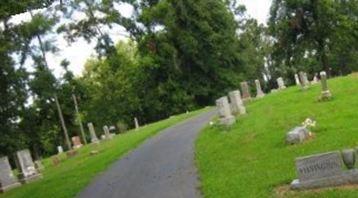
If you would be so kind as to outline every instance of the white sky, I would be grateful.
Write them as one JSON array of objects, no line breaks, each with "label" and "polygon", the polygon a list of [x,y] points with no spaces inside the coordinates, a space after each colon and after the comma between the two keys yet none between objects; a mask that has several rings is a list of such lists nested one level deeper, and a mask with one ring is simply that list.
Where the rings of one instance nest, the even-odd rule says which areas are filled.
[{"label": "white sky", "polygon": [[[70,61],[69,69],[74,72],[75,75],[81,75],[85,63],[87,59],[94,55],[95,55],[94,48],[95,43],[88,44],[87,42],[81,39],[78,42],[72,43],[70,47],[65,40],[60,36],[58,36],[56,45],[60,50],[56,55],[52,54],[48,54],[47,57],[50,68],[53,70],[56,76],[60,76],[63,72],[60,63],[64,58]],[[240,3],[245,5],[247,10],[247,15],[258,20],[259,23],[263,23],[265,24],[269,16],[269,11],[271,4],[271,0],[239,0]],[[126,34],[124,29],[118,27],[111,30],[106,31],[111,35],[112,39],[116,42],[121,39],[125,39],[126,38],[120,35]],[[130,16],[132,11],[131,7],[125,4],[121,4],[118,8],[124,16]],[[20,21],[24,18],[28,18],[25,16],[18,16],[20,17],[15,17],[14,21]]]}]

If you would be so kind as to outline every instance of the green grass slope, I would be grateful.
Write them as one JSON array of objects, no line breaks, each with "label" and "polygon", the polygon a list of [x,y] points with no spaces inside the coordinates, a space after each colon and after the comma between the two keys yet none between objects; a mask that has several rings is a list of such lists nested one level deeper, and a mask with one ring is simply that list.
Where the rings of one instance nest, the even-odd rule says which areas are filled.
[{"label": "green grass slope", "polygon": [[[98,145],[88,145],[78,150],[78,155],[67,160],[64,154],[60,156],[63,160],[58,166],[52,166],[52,159],[45,159],[43,162],[46,168],[43,174],[44,178],[35,182],[20,187],[0,195],[0,198],[23,198],[27,197],[36,198],[47,197],[56,198],[67,198],[74,197],[79,192],[99,173],[105,170],[114,162],[133,149],[149,137],[161,131],[166,128],[209,109],[207,108],[201,110],[176,116],[170,118],[141,128],[137,131],[131,131],[121,135],[117,135],[112,141],[105,141]],[[99,154],[91,156],[90,153],[93,150],[98,150]]]},{"label": "green grass slope", "polygon": [[[320,84],[315,85],[306,91],[302,92],[299,87],[292,87],[280,92],[267,95],[265,98],[251,102],[247,106],[248,115],[239,117],[236,124],[226,132],[218,126],[208,126],[201,134],[196,143],[197,161],[204,195],[209,198],[244,197],[358,197],[358,188],[351,187],[299,192],[288,191],[287,186],[291,181],[297,177],[294,162],[297,157],[354,147],[358,146],[358,75],[351,76],[329,80],[329,87],[334,97],[330,102],[316,102],[320,92]],[[317,122],[317,126],[311,130],[316,134],[315,138],[299,145],[289,146],[285,144],[285,138],[286,132],[303,122],[307,117],[314,118]]]}]

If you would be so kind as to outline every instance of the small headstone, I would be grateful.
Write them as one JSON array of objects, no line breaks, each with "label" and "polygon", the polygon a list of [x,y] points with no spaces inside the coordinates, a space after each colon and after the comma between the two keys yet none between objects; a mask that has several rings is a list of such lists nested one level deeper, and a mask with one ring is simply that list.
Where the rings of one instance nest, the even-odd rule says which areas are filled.
[{"label": "small headstone", "polygon": [[18,169],[20,173],[20,181],[23,183],[27,183],[37,179],[41,178],[42,176],[38,171],[36,168],[32,158],[29,150],[27,149],[25,150],[24,150],[16,152],[16,162]]},{"label": "small headstone", "polygon": [[299,76],[298,74],[293,75],[295,76],[295,81],[296,85],[300,85],[300,81]]},{"label": "small headstone", "polygon": [[240,115],[246,114],[246,109],[241,98],[241,95],[239,90],[237,90],[229,93],[230,103],[231,110],[233,114],[242,114]]},{"label": "small headstone", "polygon": [[105,137],[105,139],[109,140],[110,138],[111,140],[110,132],[108,126],[105,125],[103,128],[104,133]]},{"label": "small headstone", "polygon": [[135,130],[138,130],[139,128],[139,123],[137,118],[136,117],[134,118]]},{"label": "small headstone", "polygon": [[94,128],[93,123],[88,123],[88,127],[90,132],[91,140],[92,143],[99,143],[99,140],[98,139]]},{"label": "small headstone", "polygon": [[312,86],[313,84],[317,84],[319,81],[318,76],[317,78],[317,74],[315,74],[313,80],[311,82]]},{"label": "small headstone", "polygon": [[13,173],[9,162],[8,157],[1,157],[0,160],[0,192],[4,192],[13,188],[17,187],[21,185],[16,178]]},{"label": "small headstone", "polygon": [[106,136],[105,135],[101,135],[101,140],[105,140],[106,138]]},{"label": "small headstone", "polygon": [[310,137],[310,133],[307,128],[303,127],[297,127],[287,133],[286,138],[286,143],[289,144],[296,144],[301,143],[308,139]]},{"label": "small headstone", "polygon": [[218,109],[219,114],[220,124],[228,126],[233,124],[234,122],[235,124],[235,118],[232,114],[230,108],[229,102],[227,97],[223,97],[216,100],[216,105]]},{"label": "small headstone", "polygon": [[261,85],[259,80],[255,80],[256,87],[257,93],[256,98],[261,98],[265,96],[264,92],[262,90]]},{"label": "small headstone", "polygon": [[83,146],[81,142],[81,140],[79,136],[75,136],[71,138],[74,150],[75,149],[77,149],[82,147]]},{"label": "small headstone", "polygon": [[327,80],[327,76],[325,71],[322,71],[320,74],[321,78],[321,82],[322,90],[320,100],[329,100],[332,96],[332,95],[329,89],[328,88]]},{"label": "small headstone", "polygon": [[57,146],[58,154],[60,154],[64,152],[63,147],[61,146]]},{"label": "small headstone", "polygon": [[281,90],[286,88],[286,87],[284,83],[284,81],[282,77],[280,77],[277,79],[278,89]]},{"label": "small headstone", "polygon": [[245,81],[243,82],[240,83],[240,84],[242,91],[242,100],[245,101],[250,100],[251,98],[249,86],[247,82]]},{"label": "small headstone", "polygon": [[304,90],[308,89],[309,85],[308,79],[307,78],[307,74],[303,72],[299,72],[300,79],[301,83],[301,87],[303,91]]}]

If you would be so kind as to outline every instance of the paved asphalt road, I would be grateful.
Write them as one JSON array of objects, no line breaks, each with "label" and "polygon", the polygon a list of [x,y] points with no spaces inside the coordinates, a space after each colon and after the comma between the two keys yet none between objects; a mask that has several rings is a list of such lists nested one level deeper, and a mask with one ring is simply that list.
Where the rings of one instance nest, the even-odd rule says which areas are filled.
[{"label": "paved asphalt road", "polygon": [[211,111],[185,121],[167,129],[158,135],[146,141],[145,143],[122,159],[113,164],[107,171],[95,178],[93,182],[80,193],[77,197],[84,198],[177,198],[193,198],[202,197],[198,189],[199,183],[194,162],[194,142],[200,129],[207,124],[215,113],[215,111]]}]

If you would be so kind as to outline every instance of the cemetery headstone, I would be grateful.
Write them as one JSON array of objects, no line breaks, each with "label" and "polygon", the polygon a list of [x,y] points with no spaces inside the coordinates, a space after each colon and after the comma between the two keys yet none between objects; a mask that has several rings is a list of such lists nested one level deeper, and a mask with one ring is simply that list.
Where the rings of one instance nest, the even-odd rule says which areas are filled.
[{"label": "cemetery headstone", "polygon": [[139,123],[137,118],[136,117],[134,118],[135,130],[138,130],[139,128]]},{"label": "cemetery headstone", "polygon": [[298,74],[293,75],[295,76],[295,81],[296,85],[300,85],[300,81],[299,76]]},{"label": "cemetery headstone", "polygon": [[230,103],[231,110],[233,114],[242,114],[240,115],[246,114],[246,109],[241,98],[241,95],[239,90],[236,90],[229,93]]},{"label": "cemetery headstone", "polygon": [[216,105],[218,109],[219,116],[220,122],[220,124],[228,126],[233,124],[234,122],[235,124],[235,117],[232,115],[229,104],[228,99],[227,97],[222,97],[217,100],[216,101]]},{"label": "cemetery headstone", "polygon": [[28,149],[24,149],[26,150],[23,150],[16,152],[16,162],[18,169],[20,173],[20,181],[23,183],[27,183],[37,179],[41,178],[42,176],[38,171],[36,168],[32,158],[29,150]]},{"label": "cemetery headstone", "polygon": [[[358,184],[358,170],[354,168],[355,159],[354,157],[355,153],[353,149],[352,149],[341,152],[337,151],[303,157],[296,159],[296,167],[298,178],[291,183],[291,188],[296,190],[305,189],[311,189],[318,188],[331,187],[343,185]],[[343,165],[342,159],[346,165],[349,169],[345,169]]]},{"label": "cemetery headstone", "polygon": [[60,154],[64,152],[63,147],[61,146],[57,146],[58,154]]},{"label": "cemetery headstone", "polygon": [[313,80],[312,79],[311,84],[316,84],[320,81],[319,80],[317,76],[317,74],[315,74]]},{"label": "cemetery headstone", "polygon": [[111,139],[110,132],[108,126],[105,125],[103,128],[104,133],[105,137],[105,139],[108,139],[106,140]]},{"label": "cemetery headstone", "polygon": [[304,90],[308,89],[308,85],[309,87],[308,83],[307,74],[303,72],[299,72],[300,79],[301,83],[301,87],[303,91]]},{"label": "cemetery headstone", "polygon": [[98,139],[94,128],[93,123],[88,123],[88,127],[90,132],[91,140],[92,143],[99,143],[99,140]]},{"label": "cemetery headstone", "polygon": [[256,98],[261,98],[265,96],[264,92],[262,90],[261,85],[259,80],[255,80],[256,87],[257,93]]},{"label": "cemetery headstone", "polygon": [[287,133],[286,138],[286,143],[289,144],[296,144],[301,143],[308,139],[310,136],[310,134],[307,128],[303,127],[297,127]]},{"label": "cemetery headstone", "polygon": [[12,171],[12,169],[9,162],[8,157],[1,157],[0,160],[0,192],[4,192],[8,190],[12,189],[21,185],[18,181],[16,177],[14,175]]},{"label": "cemetery headstone", "polygon": [[250,100],[251,98],[251,96],[248,83],[245,81],[243,82],[240,83],[240,84],[242,91],[242,100],[245,101]]},{"label": "cemetery headstone", "polygon": [[82,144],[79,136],[75,136],[71,138],[74,150],[75,149],[77,149],[82,147],[83,145]]},{"label": "cemetery headstone", "polygon": [[321,82],[322,90],[320,99],[323,100],[329,100],[332,96],[332,95],[329,89],[328,88],[327,80],[327,76],[325,71],[322,71],[320,74],[321,78]]},{"label": "cemetery headstone", "polygon": [[284,83],[284,81],[282,77],[280,77],[277,79],[278,89],[281,90],[286,88],[286,87]]}]

